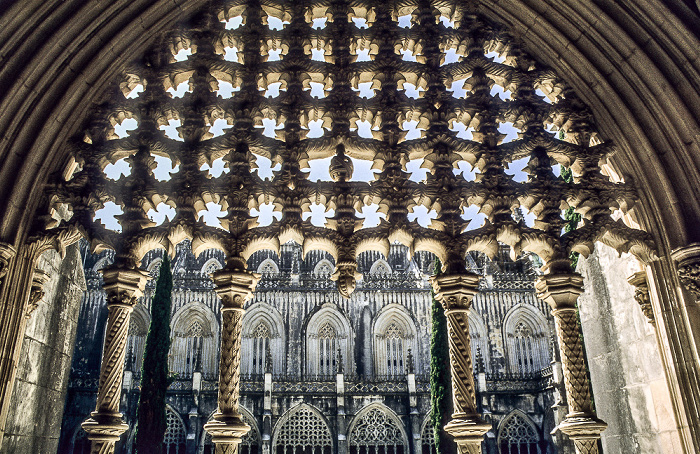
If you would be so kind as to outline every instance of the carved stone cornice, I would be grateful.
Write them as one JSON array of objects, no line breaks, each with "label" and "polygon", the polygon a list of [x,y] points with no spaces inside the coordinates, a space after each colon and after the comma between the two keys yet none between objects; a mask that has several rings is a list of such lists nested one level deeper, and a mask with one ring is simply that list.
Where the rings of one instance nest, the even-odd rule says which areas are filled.
[{"label": "carved stone cornice", "polygon": [[677,264],[677,272],[681,283],[695,296],[696,301],[700,301],[700,243],[691,243],[693,244],[673,250],[671,256]]},{"label": "carved stone cornice", "polygon": [[647,281],[646,272],[644,271],[638,271],[628,278],[628,283],[635,287],[635,292],[634,297],[640,306],[644,314],[647,318],[650,324],[655,325],[655,319],[651,303]]}]

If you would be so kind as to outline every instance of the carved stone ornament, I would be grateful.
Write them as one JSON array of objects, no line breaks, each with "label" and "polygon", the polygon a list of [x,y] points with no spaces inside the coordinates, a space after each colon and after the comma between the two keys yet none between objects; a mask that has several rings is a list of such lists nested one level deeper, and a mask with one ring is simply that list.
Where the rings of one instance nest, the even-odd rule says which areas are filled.
[{"label": "carved stone ornament", "polygon": [[331,280],[336,281],[339,293],[345,298],[350,298],[350,296],[355,290],[358,280],[362,278],[362,274],[357,271],[357,264],[354,262],[339,262],[335,271],[331,276]]},{"label": "carved stone ornament", "polygon": [[695,297],[696,301],[700,301],[700,243],[693,243],[688,246],[676,249],[671,254],[672,258],[677,264],[677,270],[680,281]]},{"label": "carved stone ornament", "polygon": [[0,285],[3,280],[9,269],[9,265],[10,261],[16,254],[16,249],[10,243],[0,242]]},{"label": "carved stone ornament", "polygon": [[644,315],[646,316],[650,324],[655,325],[655,319],[651,303],[647,281],[646,272],[644,271],[638,271],[628,278],[628,283],[635,288],[634,298],[640,306]]},{"label": "carved stone ornament", "polygon": [[45,293],[43,288],[45,284],[50,278],[48,274],[42,270],[38,269],[35,269],[34,273],[28,302],[25,313],[25,318],[30,318],[33,312],[37,309],[39,302],[43,297]]}]

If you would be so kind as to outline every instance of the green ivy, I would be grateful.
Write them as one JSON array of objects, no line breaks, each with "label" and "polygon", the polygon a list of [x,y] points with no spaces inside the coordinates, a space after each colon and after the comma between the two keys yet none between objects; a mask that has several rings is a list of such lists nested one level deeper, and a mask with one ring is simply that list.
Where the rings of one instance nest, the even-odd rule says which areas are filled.
[{"label": "green ivy", "polygon": [[173,281],[168,257],[166,253],[161,265],[151,308],[151,322],[145,346],[141,378],[141,391],[139,399],[137,415],[138,423],[135,444],[137,454],[160,454],[167,426],[165,397],[167,389],[173,380],[168,371],[168,356],[170,345],[170,318]]},{"label": "green ivy", "polygon": [[[449,422],[451,411],[451,385],[449,353],[449,347],[447,335],[447,323],[443,307],[432,293],[432,302],[431,315],[432,321],[430,351],[431,360],[430,377],[431,401],[431,426],[433,427],[437,454],[447,454],[455,452],[454,443],[442,428]],[[441,262],[436,258],[435,265],[435,276],[439,275],[441,271]]]},{"label": "green ivy", "polygon": [[[574,207],[570,207],[565,210],[564,218],[567,222],[564,229],[567,233],[577,229],[578,225],[581,220],[581,215],[575,212]],[[561,170],[560,174],[563,180],[569,183],[573,182],[573,174],[572,169],[561,166]],[[575,271],[579,258],[579,253],[573,251],[570,256],[572,267]]]}]

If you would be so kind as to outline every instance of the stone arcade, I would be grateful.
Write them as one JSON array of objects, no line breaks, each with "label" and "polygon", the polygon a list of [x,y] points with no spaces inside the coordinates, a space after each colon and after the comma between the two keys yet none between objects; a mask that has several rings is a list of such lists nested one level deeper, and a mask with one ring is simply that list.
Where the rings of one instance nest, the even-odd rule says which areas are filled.
[{"label": "stone arcade", "polygon": [[[357,259],[371,250],[388,258],[394,242],[408,248],[409,255],[432,253],[443,262],[443,274],[431,281],[448,317],[454,412],[445,430],[454,437],[462,454],[481,452],[483,436],[493,427],[480,415],[472,359],[470,316],[480,277],[467,268],[466,255],[478,252],[494,258],[505,244],[514,256],[535,253],[544,264],[535,289],[554,316],[568,409],[557,429],[573,441],[577,453],[595,453],[606,425],[593,411],[591,390],[601,389],[594,370],[591,388],[576,309],[587,282],[571,268],[569,254],[576,251],[600,261],[606,288],[596,284],[588,291],[611,295],[607,308],[628,308],[614,298],[630,276],[610,266],[604,247],[634,255],[638,300],[653,316],[654,349],[644,361],[657,361],[664,373],[647,406],[633,408],[631,381],[622,400],[634,415],[671,426],[652,449],[633,436],[632,450],[651,452],[660,448],[692,454],[700,449],[699,351],[700,189],[700,53],[698,7],[693,1],[601,1],[591,5],[572,0],[551,3],[523,1],[461,2],[447,0],[278,2],[274,0],[89,2],[84,1],[11,3],[0,8],[0,85],[7,88],[0,96],[0,269],[2,309],[0,328],[0,450],[14,450],[23,439],[32,439],[32,450],[56,437],[57,413],[76,322],[64,323],[80,289],[75,242],[84,237],[94,252],[114,249],[113,263],[102,269],[107,314],[95,409],[82,425],[94,453],[111,453],[128,427],[120,411],[131,315],[150,278],[141,261],[156,248],[172,255],[186,239],[197,257],[215,248],[223,255],[222,268],[212,274],[213,289],[220,301],[219,370],[216,410],[204,427],[219,454],[236,452],[251,428],[240,402],[240,365],[246,304],[253,298],[260,275],[246,268],[250,258],[266,250],[278,254],[289,240],[301,245],[304,258],[319,250],[333,258],[333,279],[342,298],[351,298],[360,276]],[[581,306],[583,325],[610,334],[622,325],[611,310],[586,319]],[[630,345],[611,336],[610,351],[590,358],[627,358]],[[625,429],[609,417],[611,435],[603,438],[603,446],[623,446]],[[571,208],[583,217],[576,230],[565,232],[562,210]],[[25,412],[23,397],[47,395],[51,413],[35,401]],[[289,421],[308,421],[316,415],[310,406],[287,416]],[[359,421],[386,417],[376,406],[367,408]],[[328,178],[312,183],[307,169],[327,169]],[[362,224],[373,209],[384,217],[376,226]],[[472,226],[468,214],[478,211],[487,217],[482,226]],[[269,208],[280,215],[268,225],[257,225]],[[525,180],[505,171],[524,161]],[[519,130],[517,139],[504,141],[504,124]],[[633,379],[633,365],[622,363],[618,376]],[[560,165],[574,172],[569,182],[553,172]],[[117,228],[101,224],[117,211]],[[129,169],[109,178],[108,165]],[[261,178],[266,162],[272,162],[271,179]],[[217,226],[205,224],[199,217],[218,218]],[[322,211],[324,223],[306,219]],[[612,405],[605,396],[596,408]],[[512,215],[521,207],[526,219]],[[170,209],[175,217],[157,216]]]}]

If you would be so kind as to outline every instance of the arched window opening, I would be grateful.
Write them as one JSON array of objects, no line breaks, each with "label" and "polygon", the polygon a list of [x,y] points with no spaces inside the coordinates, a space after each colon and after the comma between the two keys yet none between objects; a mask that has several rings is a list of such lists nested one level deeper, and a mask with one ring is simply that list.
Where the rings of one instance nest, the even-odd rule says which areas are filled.
[{"label": "arched window opening", "polygon": [[353,423],[349,437],[350,454],[403,454],[408,452],[406,441],[400,426],[400,422],[388,415],[386,411],[378,406],[375,406],[367,411],[361,412]]},{"label": "arched window opening", "polygon": [[129,324],[129,328],[127,336],[125,369],[139,375],[142,367],[142,362],[147,332],[147,329],[142,320],[138,317],[133,316]]},{"label": "arched window opening", "polygon": [[513,413],[502,422],[498,437],[499,454],[542,454],[538,445],[539,439],[537,432],[531,423],[522,415],[518,413]]},{"label": "arched window opening", "polygon": [[260,322],[253,331],[252,341],[253,339],[252,362],[251,375],[261,375],[265,373],[266,363],[270,354],[270,331],[266,323]]},{"label": "arched window opening", "polygon": [[166,407],[166,414],[167,428],[165,434],[163,443],[162,454],[186,454],[186,431],[183,422],[175,413],[172,409]]},{"label": "arched window opening", "polygon": [[333,272],[333,267],[331,263],[327,260],[321,260],[315,267],[313,273],[316,278],[321,279],[326,279],[330,277]]},{"label": "arched window opening", "polygon": [[337,346],[336,342],[337,334],[335,329],[327,322],[321,326],[318,332],[319,352],[319,375],[328,376],[335,374],[337,371],[336,366]]},{"label": "arched window opening", "polygon": [[437,454],[436,444],[435,439],[435,434],[434,427],[430,423],[430,415],[428,415],[424,424],[423,429],[421,433],[421,454]]},{"label": "arched window opening", "polygon": [[257,272],[261,274],[264,277],[273,277],[279,275],[279,269],[276,263],[272,260],[268,258],[261,263],[258,268]]},{"label": "arched window opening", "polygon": [[185,373],[186,376],[191,376],[194,371],[201,371],[201,366],[203,345],[204,329],[202,325],[199,321],[193,321],[185,333],[186,344]]},{"label": "arched window opening", "polygon": [[550,362],[551,352],[549,341],[547,336],[548,326],[545,317],[528,306],[523,305],[515,308],[507,315],[504,325],[507,353],[508,367],[510,374],[527,375],[535,374],[548,366]]},{"label": "arched window opening", "polygon": [[386,346],[386,350],[387,372],[390,377],[400,377],[406,374],[405,365],[404,334],[400,328],[393,322],[386,330],[384,334]]},{"label": "arched window opening", "polygon": [[330,431],[327,425],[318,412],[307,405],[303,404],[289,410],[287,416],[282,418],[280,425],[273,438],[272,453],[277,454],[331,454],[333,445]]}]

